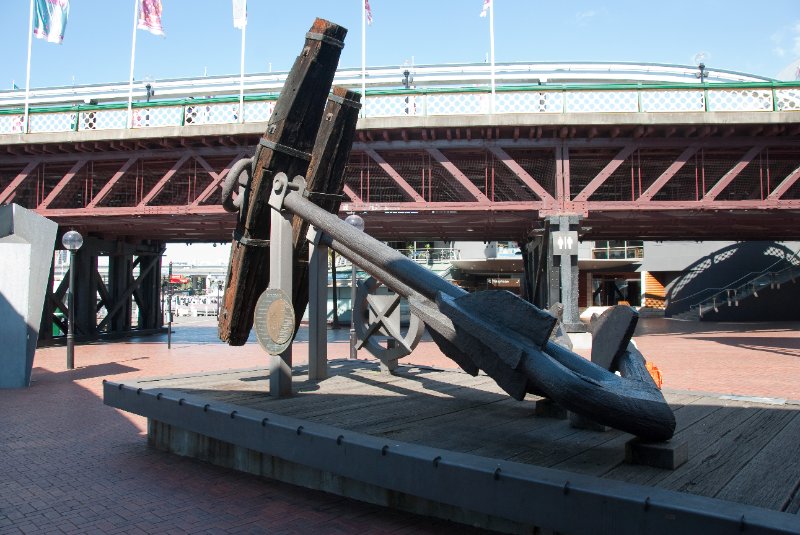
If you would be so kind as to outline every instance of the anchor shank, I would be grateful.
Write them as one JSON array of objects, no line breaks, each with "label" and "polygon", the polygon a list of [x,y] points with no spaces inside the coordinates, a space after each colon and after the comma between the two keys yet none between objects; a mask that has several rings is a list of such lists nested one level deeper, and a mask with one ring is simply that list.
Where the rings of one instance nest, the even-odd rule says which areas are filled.
[{"label": "anchor shank", "polygon": [[[440,292],[455,298],[468,293],[464,290],[457,287],[388,246],[347,224],[336,216],[320,208],[295,191],[286,192],[283,202],[283,207],[306,220],[332,238],[329,246],[346,257],[349,255],[343,250],[338,250],[336,243],[345,244],[348,249],[384,272],[393,274],[397,281],[431,300]],[[383,281],[403,295],[401,291],[393,287],[388,281]],[[363,269],[367,268],[362,262],[356,261]],[[367,269],[372,274],[380,278],[380,275]]]}]

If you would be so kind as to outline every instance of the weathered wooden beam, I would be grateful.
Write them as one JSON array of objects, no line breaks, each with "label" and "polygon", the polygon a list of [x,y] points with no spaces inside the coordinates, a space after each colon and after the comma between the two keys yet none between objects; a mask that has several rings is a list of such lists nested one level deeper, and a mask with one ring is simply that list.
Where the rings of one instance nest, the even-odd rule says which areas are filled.
[{"label": "weathered wooden beam", "polygon": [[270,235],[270,208],[268,203],[273,177],[280,171],[290,176],[306,175],[311,158],[308,153],[313,149],[324,110],[325,100],[330,90],[347,30],[342,27],[322,19],[316,19],[307,35],[303,49],[292,67],[254,157],[253,175],[243,201],[232,245],[225,294],[219,317],[219,338],[231,345],[243,345],[246,341],[253,324],[253,314],[258,297],[266,289],[269,279],[269,248],[264,246]]},{"label": "weathered wooden beam", "polygon": [[[344,172],[349,159],[358,118],[360,94],[341,87],[334,87],[333,96],[328,102],[312,153],[312,157],[306,180],[306,187],[312,202],[334,214],[338,213],[344,185]],[[309,246],[306,237],[310,225],[296,214],[292,219],[294,260],[293,279],[293,303],[297,329],[304,314],[309,298],[308,266]],[[324,194],[315,196],[314,192]]]}]

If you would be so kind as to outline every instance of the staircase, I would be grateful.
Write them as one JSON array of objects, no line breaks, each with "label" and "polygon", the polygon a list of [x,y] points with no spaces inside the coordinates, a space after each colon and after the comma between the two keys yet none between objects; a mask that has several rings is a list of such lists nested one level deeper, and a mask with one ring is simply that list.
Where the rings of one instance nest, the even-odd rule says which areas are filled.
[{"label": "staircase", "polygon": [[717,289],[716,293],[691,306],[688,311],[674,316],[683,319],[701,320],[705,314],[711,312],[717,312],[720,306],[739,306],[740,301],[753,297],[757,298],[759,291],[767,288],[774,289],[779,289],[781,285],[790,282],[794,283],[800,276],[800,250],[785,259],[791,265],[781,270],[772,270],[768,268],[764,271],[746,274],[726,287]]}]

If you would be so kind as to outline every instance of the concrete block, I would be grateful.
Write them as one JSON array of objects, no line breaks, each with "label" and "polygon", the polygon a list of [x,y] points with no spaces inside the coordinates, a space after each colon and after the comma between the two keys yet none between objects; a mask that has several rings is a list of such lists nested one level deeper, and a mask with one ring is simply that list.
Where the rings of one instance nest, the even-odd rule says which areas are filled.
[{"label": "concrete block", "polygon": [[536,400],[534,412],[537,417],[541,417],[559,419],[567,419],[568,415],[568,411],[552,400],[547,398]]},{"label": "concrete block", "polygon": [[673,440],[662,442],[649,442],[641,440],[637,437],[627,442],[625,448],[625,460],[630,464],[637,464],[673,470],[679,467],[688,461],[688,442],[679,440]]},{"label": "concrete block", "polygon": [[606,432],[611,430],[612,428],[594,421],[582,415],[569,411],[569,421],[571,427],[578,429],[601,432]]},{"label": "concrete block", "polygon": [[608,309],[590,323],[590,328],[592,335],[591,361],[608,370],[616,371],[616,361],[626,350],[633,334],[638,320],[638,313],[631,307],[618,305]]},{"label": "concrete block", "polygon": [[18,205],[11,204],[0,206],[0,302],[0,348],[0,388],[20,388],[30,385],[30,378],[53,255],[58,227],[56,223]]}]

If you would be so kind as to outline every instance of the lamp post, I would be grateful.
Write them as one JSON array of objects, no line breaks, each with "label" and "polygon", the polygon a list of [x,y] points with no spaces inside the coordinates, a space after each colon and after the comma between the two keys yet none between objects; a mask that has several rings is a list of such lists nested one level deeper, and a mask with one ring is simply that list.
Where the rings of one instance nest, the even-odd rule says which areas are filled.
[{"label": "lamp post", "polygon": [[218,318],[219,316],[220,304],[220,293],[224,284],[220,281],[217,283],[217,299],[216,304],[217,302],[216,309],[216,314]]},{"label": "lamp post", "polygon": [[[352,263],[351,284],[351,324],[349,341],[350,339],[350,359],[356,359],[357,357],[355,323],[356,279],[357,281],[356,268],[355,263]],[[363,218],[355,214],[351,214],[344,221],[349,224],[359,231],[363,232],[365,228],[365,224]]]},{"label": "lamp post", "polygon": [[699,72],[695,76],[699,78],[701,83],[704,83],[706,77],[707,78],[708,77],[708,73],[705,64],[701,62],[698,65]]},{"label": "lamp post", "polygon": [[168,349],[171,349],[171,342],[173,314],[172,307],[172,300],[173,288],[172,283],[173,263],[172,261],[169,262],[168,277],[168,317],[167,315],[168,323]]},{"label": "lamp post", "polygon": [[71,230],[62,235],[62,243],[65,248],[70,251],[69,283],[67,297],[68,301],[67,340],[67,369],[70,370],[74,369],[74,291],[76,266],[75,261],[76,251],[83,245],[83,238],[81,234],[75,230]]}]

